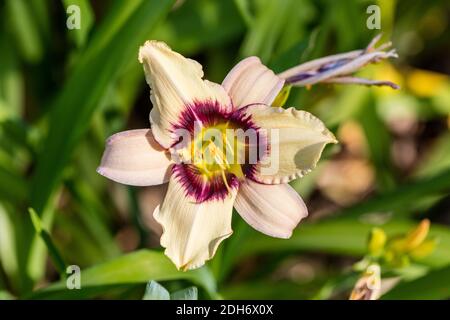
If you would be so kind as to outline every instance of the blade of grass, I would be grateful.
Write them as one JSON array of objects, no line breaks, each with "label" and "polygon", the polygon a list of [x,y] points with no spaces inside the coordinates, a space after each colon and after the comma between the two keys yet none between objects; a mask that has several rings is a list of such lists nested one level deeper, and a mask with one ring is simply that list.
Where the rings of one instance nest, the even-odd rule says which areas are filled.
[{"label": "blade of grass", "polygon": [[80,181],[75,181],[69,184],[68,187],[71,193],[76,200],[79,207],[77,211],[84,224],[90,232],[95,241],[104,253],[105,257],[111,258],[119,255],[120,251],[107,225],[102,219],[101,215],[106,210],[93,194],[94,190],[88,185]]},{"label": "blade of grass", "polygon": [[41,60],[44,51],[41,36],[40,38],[39,29],[35,19],[30,3],[24,0],[7,0],[6,5],[6,10],[9,21],[8,25],[13,29],[14,39],[15,40],[23,58],[29,62],[35,63]]},{"label": "blade of grass", "polygon": [[308,294],[312,291],[310,287],[301,284],[288,281],[254,281],[250,282],[241,282],[227,286],[220,291],[221,295],[223,295],[224,299],[238,300],[253,299],[258,300],[275,299],[285,299],[289,300],[294,299],[298,299],[305,300],[309,298]]},{"label": "blade of grass", "polygon": [[68,241],[63,242],[64,246],[66,252],[70,252],[70,263],[75,263],[81,266],[93,265],[105,262],[109,260],[102,247],[92,235],[91,235],[89,230],[80,220],[73,216],[69,216],[57,211],[55,215],[55,223],[58,227],[58,231],[63,234],[68,234],[73,240],[68,242]]},{"label": "blade of grass", "polygon": [[[28,286],[26,291],[32,290],[33,283],[42,278],[45,274],[45,265],[47,254],[46,244],[41,240],[39,235],[34,232],[34,228],[31,219],[26,219],[24,224],[25,232],[31,238],[27,241],[25,251],[27,255],[24,262],[27,272],[27,280],[26,282]],[[60,192],[56,192],[51,195],[50,205],[46,206],[45,211],[40,215],[41,225],[47,230],[51,230],[56,211],[53,207],[60,195]]]},{"label": "blade of grass", "polygon": [[[318,223],[310,225],[306,224],[299,227],[298,235],[299,243],[298,249],[312,250],[317,249],[335,253],[345,253],[345,249],[348,245],[348,253],[355,254],[361,254],[365,244],[365,238],[370,229],[370,225],[364,225],[355,219],[367,213],[390,212],[401,209],[404,209],[415,204],[410,199],[419,199],[425,197],[447,192],[450,188],[450,169],[435,176],[417,181],[413,183],[401,186],[394,190],[370,199],[349,208],[344,209],[333,214],[329,222]],[[220,271],[219,278],[223,279],[230,270],[232,263],[238,254],[243,252],[246,246],[241,246],[242,243],[251,243],[262,237],[251,230],[242,220],[237,220],[237,225],[234,229],[239,228],[240,232],[236,232],[236,240],[233,236],[227,245]],[[336,229],[332,226],[340,226],[341,220],[345,217],[346,220],[353,218],[354,220],[349,234],[342,231],[343,236],[341,239],[339,236],[326,238],[326,227],[331,226],[335,233],[340,233],[339,229]],[[266,240],[267,244],[272,243],[276,249],[279,245],[284,248],[288,247],[290,242],[296,248],[295,242],[292,239],[288,241],[278,240]],[[314,234],[315,227],[319,230],[323,230],[324,234],[319,232],[308,242],[308,229]],[[441,265],[450,258],[439,261],[439,257],[436,256],[436,261],[431,260],[430,264]],[[330,240],[323,242],[319,241],[315,243],[315,236]],[[329,245],[330,247],[325,246],[321,247],[321,243]],[[333,245],[336,245],[338,250],[334,251]],[[342,222],[346,225],[350,225],[350,222]],[[244,234],[252,231],[252,235]],[[348,242],[343,242],[348,236]],[[245,242],[240,238],[246,238]],[[449,251],[450,249],[450,238],[449,240]],[[356,243],[353,241],[360,241],[360,243]],[[254,232],[255,240],[253,237]]]},{"label": "blade of grass", "polygon": [[284,26],[289,22],[284,18],[290,10],[292,10],[295,4],[295,1],[287,0],[274,1],[266,0],[257,1],[257,13],[255,16],[253,25],[249,30],[243,42],[241,49],[241,56],[245,57],[257,54],[263,62],[267,62],[271,57]]},{"label": "blade of grass", "polygon": [[[143,4],[143,0],[137,0],[133,1],[113,1],[108,9],[108,12],[100,25],[96,28],[96,32],[94,33],[89,41],[85,52],[82,57],[84,61],[91,60],[93,56],[97,55],[109,45],[117,35],[121,29],[125,28],[126,24],[130,21],[130,17],[137,12],[138,8]],[[150,18],[149,25],[144,28],[152,29],[153,22]],[[158,8],[152,8],[156,10],[155,14],[159,13]],[[161,7],[165,6],[164,0]],[[149,2],[153,2],[153,6],[155,5],[154,0]]]},{"label": "blade of grass", "polygon": [[271,63],[270,62],[270,67],[274,72],[278,73],[293,67],[299,63],[300,58],[310,45],[313,40],[314,42],[314,37],[318,32],[313,32],[309,38],[299,41],[273,59]]},{"label": "blade of grass", "polygon": [[412,281],[406,282],[402,282],[382,297],[382,299],[388,299],[392,300],[405,299],[424,300],[433,299],[431,300],[440,299],[446,299],[450,298],[450,266],[433,271],[422,277]]},{"label": "blade of grass", "polygon": [[334,216],[357,217],[365,213],[382,212],[391,212],[400,209],[404,211],[409,207],[413,207],[416,202],[411,199],[421,199],[430,196],[449,193],[450,187],[450,170],[446,170],[431,177],[427,177],[407,184],[401,185],[394,190],[390,191],[348,208],[342,210],[333,215]]},{"label": "blade of grass", "polygon": [[[11,285],[16,289],[19,287],[20,275],[18,254],[17,241],[18,236],[17,231],[14,224],[18,222],[16,218],[10,214],[4,206],[0,203],[0,267],[3,270]],[[0,278],[2,275],[0,269]]]},{"label": "blade of grass", "polygon": [[424,156],[415,170],[414,177],[425,177],[434,175],[438,174],[443,171],[450,168],[450,132],[445,132],[438,138],[433,143],[430,148]]},{"label": "blade of grass", "polygon": [[[25,228],[25,222],[29,222],[29,216],[25,215],[14,206],[6,202],[0,203],[0,233],[0,265],[3,265],[3,269],[6,273],[7,282],[9,290],[15,295],[19,295],[28,288],[26,264],[27,254],[28,254],[27,247],[28,244],[31,240],[32,235],[29,234]],[[0,274],[2,271],[0,267]]]},{"label": "blade of grass", "polygon": [[116,78],[121,70],[121,67],[131,59],[135,59],[139,45],[143,43],[148,32],[162,16],[166,14],[173,1],[169,0],[157,1],[143,1],[127,21],[126,25],[110,38],[110,41],[102,46],[93,45],[101,49],[93,54],[89,53],[87,58],[81,58],[80,63],[73,71],[62,91],[52,107],[49,132],[43,144],[43,149],[39,156],[37,168],[33,178],[31,195],[33,207],[39,212],[43,210],[51,194],[59,180],[63,169],[69,159],[73,149],[89,125],[92,115],[109,86]]},{"label": "blade of grass", "polygon": [[[111,10],[93,37],[87,49],[81,56],[61,92],[57,97],[52,106],[50,118],[49,131],[37,160],[37,167],[31,182],[31,205],[38,212],[51,213],[55,210],[48,210],[47,206],[60,179],[64,168],[75,146],[88,127],[92,116],[110,86],[120,73],[121,69],[131,59],[136,59],[137,52],[139,45],[143,43],[147,34],[168,11],[174,0],[150,1],[139,1],[115,1]],[[45,259],[42,253],[41,247],[32,242],[28,262],[31,279],[36,280],[42,276]],[[49,217],[42,217],[42,221],[47,221],[50,226],[52,222],[51,214]]]},{"label": "blade of grass", "polygon": [[53,4],[45,0],[28,0],[29,5],[35,19],[35,23],[39,31],[42,36],[42,38],[47,45],[52,39],[51,30],[51,22],[50,16],[51,10],[48,8]]},{"label": "blade of grass", "polygon": [[179,279],[188,280],[205,289],[211,296],[215,296],[216,288],[215,281],[208,269],[205,267],[191,271],[186,272],[178,271],[170,260],[162,253],[149,250],[141,250],[120,257],[99,265],[81,271],[81,286],[82,290],[67,290],[65,281],[61,281],[41,290],[37,291],[29,296],[29,298],[36,299],[56,299],[75,298],[99,295],[109,290],[111,286],[123,286],[141,283],[144,284],[151,280],[160,281],[165,281]]},{"label": "blade of grass", "polygon": [[0,37],[0,99],[0,119],[12,117],[17,117],[21,115],[23,107],[23,78],[20,71],[15,51],[12,46],[7,45],[9,39],[6,34],[1,34]]},{"label": "blade of grass", "polygon": [[0,290],[0,300],[14,300],[14,296],[11,295],[8,291]]},{"label": "blade of grass", "polygon": [[250,11],[249,5],[250,5],[249,1],[247,0],[234,0],[234,3],[247,27],[251,27],[254,19]]},{"label": "blade of grass", "polygon": [[152,38],[159,39],[163,39],[175,50],[186,55],[198,54],[202,50],[216,46],[224,46],[232,40],[239,37],[245,31],[245,26],[241,18],[237,9],[232,1],[218,1],[199,0],[195,1],[187,1],[181,6],[170,13],[167,20],[161,23],[152,33]]},{"label": "blade of grass", "polygon": [[48,252],[53,263],[56,269],[59,273],[62,279],[66,277],[66,265],[62,257],[50,236],[50,234],[45,230],[39,217],[35,211],[31,208],[29,208],[29,212],[34,228],[36,232],[46,245]]},{"label": "blade of grass", "polygon": [[[223,262],[222,269],[223,274],[228,274],[233,266],[235,262],[247,256],[261,253],[278,252],[298,252],[299,250],[309,252],[321,252],[359,257],[363,256],[366,251],[366,242],[368,234],[374,225],[362,222],[355,219],[333,219],[333,220],[301,225],[295,230],[291,238],[287,241],[283,239],[274,239],[250,229],[251,234],[247,235],[246,242],[242,242],[239,248],[234,250]],[[430,231],[430,236],[439,238],[439,243],[434,252],[429,256],[419,262],[437,269],[450,263],[450,255],[446,254],[450,251],[450,230],[446,227],[437,225],[433,225]],[[411,221],[401,220],[397,220],[388,223],[382,226],[388,235],[393,235],[406,232],[415,224]]]},{"label": "blade of grass", "polygon": [[27,197],[28,189],[28,185],[24,178],[18,174],[9,170],[6,170],[0,167],[0,198],[5,201],[16,203],[23,203]]},{"label": "blade of grass", "polygon": [[370,154],[370,159],[373,163],[377,172],[376,176],[378,180],[378,189],[383,191],[393,189],[395,185],[394,178],[392,172],[392,165],[390,159],[390,154],[391,138],[385,125],[378,115],[376,108],[376,102],[374,96],[369,94],[369,98],[366,104],[359,110],[358,121],[361,125],[365,135]]}]

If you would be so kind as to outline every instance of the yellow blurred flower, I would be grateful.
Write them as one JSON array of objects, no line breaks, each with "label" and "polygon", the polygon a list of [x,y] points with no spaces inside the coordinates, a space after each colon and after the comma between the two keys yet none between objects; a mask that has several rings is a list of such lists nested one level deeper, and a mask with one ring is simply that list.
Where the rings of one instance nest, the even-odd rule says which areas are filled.
[{"label": "yellow blurred flower", "polygon": [[386,233],[381,229],[379,228],[373,228],[369,237],[368,246],[368,248],[369,254],[376,257],[380,256],[383,252],[387,239]]},{"label": "yellow blurred flower", "polygon": [[396,237],[387,242],[384,258],[388,263],[396,267],[408,266],[410,259],[420,259],[425,257],[432,253],[437,243],[437,239],[426,239],[429,233],[430,223],[428,219],[423,219],[419,225],[404,236]]},{"label": "yellow blurred flower", "polygon": [[424,70],[419,69],[415,69],[408,74],[406,79],[408,88],[416,95],[420,97],[430,97],[435,95],[449,82],[449,78],[445,75],[440,73]]}]

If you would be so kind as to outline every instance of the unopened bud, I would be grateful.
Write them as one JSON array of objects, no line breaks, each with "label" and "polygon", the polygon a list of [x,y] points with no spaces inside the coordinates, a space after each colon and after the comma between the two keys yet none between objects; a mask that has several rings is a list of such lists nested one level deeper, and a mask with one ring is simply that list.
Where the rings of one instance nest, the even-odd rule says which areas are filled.
[{"label": "unopened bud", "polygon": [[416,247],[410,252],[410,256],[414,259],[420,259],[425,257],[431,254],[434,250],[435,249],[438,242],[437,239],[431,239],[425,241]]},{"label": "unopened bud", "polygon": [[354,288],[351,293],[349,300],[375,300],[379,298],[381,290],[381,283],[380,266],[377,264],[373,264],[368,266],[368,267],[362,276],[357,282]]},{"label": "unopened bud", "polygon": [[273,107],[283,107],[289,97],[290,91],[292,87],[291,85],[285,85],[282,89],[278,94],[272,104]]},{"label": "unopened bud", "polygon": [[410,231],[406,237],[405,242],[405,250],[408,251],[412,250],[422,244],[423,242],[426,238],[428,234],[430,225],[430,221],[427,219],[423,219],[420,223],[414,230]]}]

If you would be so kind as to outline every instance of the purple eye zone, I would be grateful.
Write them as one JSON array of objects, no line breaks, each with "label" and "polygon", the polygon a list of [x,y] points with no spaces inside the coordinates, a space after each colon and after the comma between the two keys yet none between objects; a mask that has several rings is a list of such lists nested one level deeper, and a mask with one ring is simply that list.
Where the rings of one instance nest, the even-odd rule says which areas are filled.
[{"label": "purple eye zone", "polygon": [[[177,124],[173,124],[173,132],[179,129],[187,130],[190,134],[192,140],[194,136],[196,125],[200,124],[203,128],[209,128],[219,126],[225,124],[228,129],[239,129],[245,131],[251,128],[256,134],[257,145],[251,145],[245,140],[246,145],[245,150],[245,162],[239,165],[244,178],[252,178],[256,169],[255,166],[260,159],[258,150],[262,148],[265,152],[267,148],[266,138],[252,121],[250,115],[246,114],[246,107],[229,111],[230,107],[220,105],[217,101],[207,100],[205,101],[195,101],[192,105],[188,105],[182,113]],[[196,165],[191,163],[181,163],[174,166],[172,170],[174,175],[183,187],[186,194],[194,198],[196,202],[200,203],[209,200],[220,200],[224,199],[229,195],[230,191],[239,187],[240,179],[234,173],[229,170],[225,170],[222,174],[214,174],[206,177]],[[256,163],[248,163],[250,152],[256,152]]]},{"label": "purple eye zone", "polygon": [[[194,165],[188,164],[180,164],[174,166],[172,170],[173,173],[183,187],[186,194],[194,198],[197,203],[200,203],[209,200],[221,200],[226,198],[229,192],[227,187],[221,176],[215,176],[206,180]],[[226,176],[228,186],[232,189],[237,189],[239,186],[239,181],[237,177],[231,173],[227,173]]]}]

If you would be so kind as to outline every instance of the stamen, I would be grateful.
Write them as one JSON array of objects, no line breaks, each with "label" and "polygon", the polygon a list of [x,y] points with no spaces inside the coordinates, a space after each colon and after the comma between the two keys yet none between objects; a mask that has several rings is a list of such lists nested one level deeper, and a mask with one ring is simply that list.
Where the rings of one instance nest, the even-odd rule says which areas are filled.
[{"label": "stamen", "polygon": [[[261,103],[252,103],[236,111],[231,112],[216,102],[206,101],[195,103],[195,112],[189,108],[183,114],[178,124],[174,126],[175,130],[181,128],[189,131],[191,139],[187,145],[180,145],[176,150],[180,156],[181,163],[175,166],[178,178],[182,181],[186,192],[194,196],[199,203],[210,199],[224,199],[235,189],[246,176],[251,176],[254,164],[247,163],[246,158],[250,148],[255,148],[259,145],[257,141],[250,146],[245,140],[241,141],[235,130],[243,130],[245,135],[247,129],[259,130],[251,120],[250,116],[246,114],[245,109],[251,105],[265,105]],[[198,119],[202,122],[198,125],[193,123],[198,123]]]},{"label": "stamen", "polygon": [[222,170],[221,173],[222,178],[225,186],[228,192],[231,192],[231,189],[229,185],[225,174],[225,170]]}]

